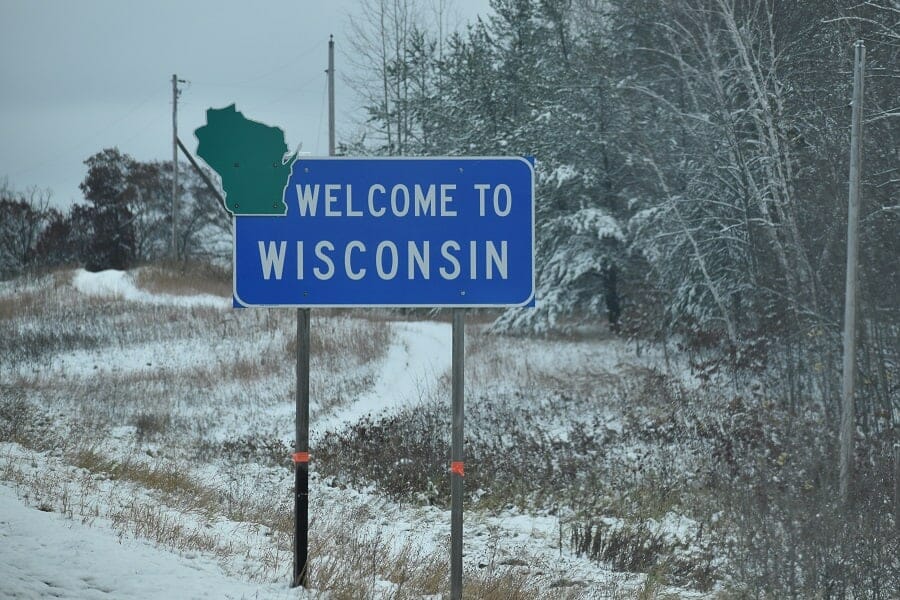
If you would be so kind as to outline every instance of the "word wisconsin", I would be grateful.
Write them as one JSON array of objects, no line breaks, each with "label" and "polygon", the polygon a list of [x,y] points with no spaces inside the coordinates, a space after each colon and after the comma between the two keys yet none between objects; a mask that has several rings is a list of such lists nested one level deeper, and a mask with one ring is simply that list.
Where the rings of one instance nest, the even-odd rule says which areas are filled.
[{"label": "word wisconsin", "polygon": [[400,277],[411,281],[417,279],[428,280],[434,277],[449,281],[461,278],[472,280],[508,279],[509,273],[509,254],[507,240],[469,241],[463,244],[453,239],[434,244],[429,240],[400,242],[380,241],[373,247],[360,240],[351,240],[339,248],[330,240],[321,240],[313,245],[311,257],[308,261],[305,241],[297,241],[288,252],[289,242],[283,241],[258,241],[260,271],[264,280],[281,280],[285,275],[285,263],[293,263],[289,272],[300,281],[310,276],[320,281],[330,280],[338,273],[352,281],[364,280],[370,272],[385,282]]}]

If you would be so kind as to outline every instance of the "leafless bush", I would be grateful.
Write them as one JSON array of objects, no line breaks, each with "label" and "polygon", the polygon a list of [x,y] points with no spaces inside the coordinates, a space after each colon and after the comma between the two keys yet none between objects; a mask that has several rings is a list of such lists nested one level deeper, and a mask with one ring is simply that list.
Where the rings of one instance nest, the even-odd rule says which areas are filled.
[{"label": "leafless bush", "polygon": [[[570,543],[574,551],[598,561],[608,563],[616,570],[651,574],[668,584],[687,585],[706,591],[712,587],[716,580],[717,574],[713,566],[713,551],[708,543],[703,547],[691,548],[679,541],[670,541],[664,533],[646,522],[611,522],[599,521],[573,526]],[[698,539],[697,544],[703,543]]]},{"label": "leafless bush", "polygon": [[290,459],[292,449],[279,438],[269,435],[255,435],[251,436],[243,436],[233,439],[227,439],[219,443],[208,440],[198,440],[196,451],[197,457],[217,456],[226,461],[239,463],[248,462],[269,466],[280,466],[293,469],[293,464]]},{"label": "leafless bush", "polygon": [[156,412],[140,412],[135,418],[133,423],[136,431],[136,436],[139,443],[147,441],[153,441],[157,439],[166,432],[170,425],[171,421],[171,417],[168,413]]},{"label": "leafless bush", "polygon": [[0,385],[0,441],[14,442],[40,449],[54,446],[58,439],[51,417],[26,399],[25,394],[18,386]]},{"label": "leafless bush", "polygon": [[33,421],[34,413],[33,407],[15,390],[5,386],[0,391],[0,440],[7,441],[17,441],[25,437],[26,431]]},{"label": "leafless bush", "polygon": [[734,450],[734,458],[726,460],[724,454],[717,460],[722,467],[716,486],[717,505],[724,511],[733,542],[724,546],[736,572],[732,586],[744,597],[892,598],[900,587],[900,536],[891,516],[891,444],[879,439],[868,439],[867,448],[857,454],[853,494],[846,506],[840,503],[836,473],[836,437],[831,429],[819,420],[799,418],[795,415],[779,414],[760,435],[760,443],[741,443]]}]

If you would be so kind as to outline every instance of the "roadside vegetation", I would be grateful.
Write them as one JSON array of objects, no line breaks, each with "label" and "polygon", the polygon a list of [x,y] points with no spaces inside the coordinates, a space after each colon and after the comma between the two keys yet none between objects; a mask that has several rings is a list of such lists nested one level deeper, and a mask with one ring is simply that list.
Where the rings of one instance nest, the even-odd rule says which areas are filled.
[{"label": "roadside vegetation", "polygon": [[[466,463],[467,522],[484,524],[495,553],[466,571],[473,598],[596,598],[597,583],[563,575],[554,566],[512,556],[494,519],[516,514],[550,519],[556,524],[542,541],[549,553],[588,559],[627,578],[609,578],[605,594],[619,598],[712,595],[723,598],[809,596],[826,587],[837,597],[889,597],[900,584],[900,539],[892,516],[894,479],[890,437],[869,439],[876,460],[858,461],[851,511],[843,509],[834,495],[836,455],[832,427],[814,411],[792,409],[772,400],[778,379],[763,372],[712,374],[671,352],[668,368],[662,351],[599,333],[539,338],[499,336],[474,317],[467,332]],[[294,311],[238,311],[134,302],[79,293],[72,287],[72,270],[8,281],[0,286],[0,328],[5,346],[0,394],[0,474],[30,504],[84,521],[107,519],[124,535],[147,538],[165,547],[216,555],[225,567],[260,582],[287,578],[291,559],[290,456],[293,430]],[[398,540],[383,527],[384,514],[415,521],[408,511],[421,511],[426,522],[449,501],[449,380],[438,372],[433,385],[423,385],[418,403],[323,434],[315,446],[312,584],[336,597],[360,597],[376,591],[384,597],[413,599],[446,589],[445,548],[409,537]],[[373,383],[394,335],[390,319],[344,311],[317,311],[313,321],[313,420],[350,404]],[[180,279],[160,266],[134,273],[135,283],[171,297],[215,289],[215,280]],[[239,537],[224,533],[223,521],[245,532]]]},{"label": "roadside vegetation", "polygon": [[[295,311],[230,311],[212,307],[153,304],[79,293],[73,286],[74,271],[63,271],[0,283],[1,330],[6,349],[0,383],[0,478],[27,504],[89,524],[102,519],[124,536],[142,538],[178,552],[200,552],[217,558],[225,569],[255,581],[287,581],[291,567],[292,510],[291,506]],[[329,597],[421,598],[448,588],[445,543],[423,542],[411,534],[402,543],[380,525],[379,507],[403,515],[404,506],[376,496],[360,496],[322,482],[333,468],[325,457],[317,457],[311,513],[311,584]],[[341,409],[372,385],[394,335],[389,319],[360,318],[346,311],[322,311],[313,318],[312,419]],[[467,595],[485,598],[581,598],[581,587],[569,585],[550,564],[545,575],[498,561],[466,573]],[[133,272],[136,284],[169,298],[209,292],[217,284],[197,276],[181,279],[165,266]],[[630,597],[626,586],[619,597]]]}]

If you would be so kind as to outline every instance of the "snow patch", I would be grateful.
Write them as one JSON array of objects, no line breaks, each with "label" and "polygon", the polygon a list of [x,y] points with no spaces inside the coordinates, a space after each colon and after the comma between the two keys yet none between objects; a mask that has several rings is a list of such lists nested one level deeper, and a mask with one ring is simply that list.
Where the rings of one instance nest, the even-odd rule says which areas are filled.
[{"label": "snow patch", "polygon": [[411,406],[427,398],[431,388],[451,367],[451,330],[449,324],[430,322],[395,323],[395,340],[388,352],[380,372],[380,377],[374,388],[359,397],[354,403],[328,418],[321,419],[313,425],[317,434],[341,429],[346,426],[358,422],[367,415],[376,417],[405,406]]},{"label": "snow patch", "polygon": [[77,599],[132,598],[167,600],[173,598],[198,599],[233,599],[258,597],[261,590],[266,598],[297,598],[285,585],[254,585],[226,575],[212,559],[194,554],[179,556],[146,543],[122,537],[99,518],[92,527],[55,513],[45,512],[21,504],[13,490],[0,484],[0,576],[4,598],[43,598],[48,597]]},{"label": "snow patch", "polygon": [[83,269],[77,269],[73,277],[72,284],[81,294],[98,297],[110,297],[114,299],[158,305],[164,305],[188,307],[202,306],[216,308],[231,308],[231,301],[222,297],[205,294],[186,296],[180,296],[165,294],[153,294],[140,289],[135,286],[131,274],[124,271],[114,270],[108,270],[97,272],[90,272]]}]

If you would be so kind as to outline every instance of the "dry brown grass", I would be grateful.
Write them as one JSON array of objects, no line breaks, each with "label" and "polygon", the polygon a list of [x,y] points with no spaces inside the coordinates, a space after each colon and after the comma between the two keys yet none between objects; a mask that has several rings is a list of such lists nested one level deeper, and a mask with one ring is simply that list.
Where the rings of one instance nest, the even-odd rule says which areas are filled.
[{"label": "dry brown grass", "polygon": [[[352,514],[345,511],[324,519],[320,514],[314,525],[311,539],[309,580],[312,588],[327,593],[329,598],[355,599],[359,598],[380,597],[396,600],[411,600],[426,596],[446,594],[449,590],[449,551],[446,546],[425,550],[413,540],[408,540],[398,550],[393,539],[378,531],[373,531],[367,526],[366,515]],[[572,588],[550,588],[542,575],[506,568],[486,570],[468,571],[464,574],[464,597],[492,600],[532,600],[536,598],[545,598],[550,600],[582,597],[579,590]],[[393,587],[386,587],[385,582],[389,582]]]},{"label": "dry brown grass", "polygon": [[264,378],[284,370],[286,361],[280,357],[274,357],[270,355],[264,355],[258,359],[242,358],[227,365],[227,371],[234,379],[245,382]]},{"label": "dry brown grass", "polygon": [[7,295],[0,297],[0,321],[10,320],[25,316],[35,315],[42,309],[45,303],[45,293],[37,291],[24,291],[15,295]]},{"label": "dry brown grass", "polygon": [[[325,360],[345,359],[351,356],[359,365],[372,362],[383,356],[391,341],[392,331],[389,322],[382,320],[371,320],[355,319],[337,320],[333,318],[312,318],[310,326],[310,354],[312,359]],[[291,329],[291,335],[285,339],[283,350],[285,356],[295,356],[297,349],[295,329]]]},{"label": "dry brown grass", "polygon": [[216,512],[218,505],[218,496],[215,490],[198,482],[180,469],[170,461],[161,461],[156,464],[148,464],[142,461],[116,460],[108,457],[92,449],[84,448],[75,452],[71,461],[72,465],[89,471],[93,474],[103,474],[111,479],[135,483],[144,488],[161,493],[167,503],[185,512],[211,514]]},{"label": "dry brown grass", "polygon": [[[135,493],[133,483],[145,481],[167,490],[166,499],[181,499],[183,503],[197,489],[187,490],[178,473],[167,477],[157,469],[151,469],[148,476],[140,477],[135,466],[112,461],[90,451],[78,451],[73,456],[73,463],[79,463],[84,471],[74,471],[53,463],[50,469],[34,470],[35,462],[25,456],[5,456],[0,471],[3,480],[15,483],[18,496],[26,503],[46,512],[56,512],[68,518],[91,526],[97,517],[107,518],[119,535],[151,540],[166,547],[182,551],[201,551],[223,559],[231,553],[230,543],[200,525],[181,518],[171,506]],[[31,462],[31,469],[23,469],[21,465]],[[184,508],[178,506],[178,512],[187,512]]]},{"label": "dry brown grass", "polygon": [[475,393],[498,385],[507,386],[522,381],[530,390],[535,388],[577,395],[595,395],[598,390],[613,389],[621,385],[623,378],[621,373],[613,372],[583,359],[576,359],[570,365],[560,361],[549,361],[544,357],[562,351],[576,351],[586,345],[582,341],[565,339],[539,340],[495,334],[480,326],[467,327],[466,338],[467,357],[466,364],[466,387]]},{"label": "dry brown grass", "polygon": [[152,293],[174,295],[188,295],[207,294],[225,297],[230,297],[232,293],[232,280],[230,270],[216,268],[209,265],[188,263],[184,264],[179,263],[174,265],[163,264],[143,267],[134,271],[134,281],[136,286]]},{"label": "dry brown grass", "polygon": [[11,288],[0,294],[0,322],[20,318],[37,318],[52,317],[63,314],[71,315],[72,311],[79,313],[97,309],[109,304],[109,299],[86,296],[72,292],[73,271],[69,269],[61,269],[45,275],[24,277],[14,282]]},{"label": "dry brown grass", "polygon": [[182,550],[200,551],[220,557],[228,556],[232,549],[217,536],[195,527],[186,526],[180,519],[160,507],[142,503],[134,503],[108,513],[108,517],[112,522],[112,526],[122,533],[127,533],[137,538],[146,539],[165,546]]}]

